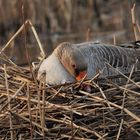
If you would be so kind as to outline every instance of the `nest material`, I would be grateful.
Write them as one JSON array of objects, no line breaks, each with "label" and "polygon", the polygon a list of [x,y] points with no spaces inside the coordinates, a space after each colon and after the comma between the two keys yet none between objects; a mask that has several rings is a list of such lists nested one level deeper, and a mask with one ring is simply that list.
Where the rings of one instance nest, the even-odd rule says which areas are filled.
[{"label": "nest material", "polygon": [[[0,69],[0,138],[5,139],[36,139],[34,140],[43,139],[63,139],[86,140],[103,139],[107,140],[118,139],[140,139],[140,92],[139,94],[140,86],[140,82],[135,82],[131,79],[132,75],[128,75],[129,78],[126,78],[126,84],[120,85],[114,83],[108,78],[102,80],[96,77],[94,79],[82,82],[76,82],[78,83],[56,86],[47,86],[43,83],[39,83],[36,79],[34,73],[29,70],[14,65],[11,61],[6,58],[2,59],[10,64],[9,66],[1,64]],[[87,85],[84,87],[90,87],[91,93],[87,92],[87,89],[84,89],[82,85]],[[140,77],[140,72],[137,72],[133,77]],[[120,78],[120,76],[115,77],[110,77],[111,79],[116,78]]]}]

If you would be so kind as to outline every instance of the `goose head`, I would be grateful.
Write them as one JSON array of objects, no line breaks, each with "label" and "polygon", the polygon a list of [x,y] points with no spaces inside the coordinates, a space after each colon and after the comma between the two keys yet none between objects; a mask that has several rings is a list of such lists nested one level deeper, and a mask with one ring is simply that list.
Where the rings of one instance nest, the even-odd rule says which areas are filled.
[{"label": "goose head", "polygon": [[[46,83],[53,85],[66,83],[70,83],[75,81],[78,80],[78,81],[82,79],[87,73],[87,64],[85,59],[83,55],[78,48],[77,48],[73,45],[69,43],[61,43],[53,52],[50,56],[43,61],[39,68],[38,73],[37,79],[41,80],[44,79],[43,81],[46,80]],[[42,77],[42,74],[44,74],[43,78],[39,78]]]},{"label": "goose head", "polygon": [[87,74],[87,67],[88,69],[87,63],[83,55],[80,50],[81,49],[79,49],[73,44],[67,43],[69,42],[66,42],[62,43],[56,48],[54,52],[56,56],[57,56],[59,60],[65,68],[75,79],[79,81],[80,80]]}]

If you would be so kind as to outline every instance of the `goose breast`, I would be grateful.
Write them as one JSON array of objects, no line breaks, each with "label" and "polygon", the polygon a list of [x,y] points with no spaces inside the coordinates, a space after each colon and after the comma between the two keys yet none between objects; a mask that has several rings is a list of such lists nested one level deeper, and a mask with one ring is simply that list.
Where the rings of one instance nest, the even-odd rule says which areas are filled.
[{"label": "goose breast", "polygon": [[62,64],[60,62],[56,56],[54,55],[56,54],[53,54],[48,57],[48,58],[44,60],[40,66],[37,77],[37,79],[42,80],[48,84],[53,85],[63,84],[66,83],[70,83],[75,81],[75,78],[70,74],[69,74]]}]

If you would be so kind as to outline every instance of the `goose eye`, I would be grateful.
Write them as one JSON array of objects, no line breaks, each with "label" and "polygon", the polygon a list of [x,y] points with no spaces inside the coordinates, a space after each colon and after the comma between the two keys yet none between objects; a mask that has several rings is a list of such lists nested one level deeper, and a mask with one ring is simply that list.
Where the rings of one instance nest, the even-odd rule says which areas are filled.
[{"label": "goose eye", "polygon": [[75,70],[76,69],[76,65],[74,64],[72,64],[72,66]]}]

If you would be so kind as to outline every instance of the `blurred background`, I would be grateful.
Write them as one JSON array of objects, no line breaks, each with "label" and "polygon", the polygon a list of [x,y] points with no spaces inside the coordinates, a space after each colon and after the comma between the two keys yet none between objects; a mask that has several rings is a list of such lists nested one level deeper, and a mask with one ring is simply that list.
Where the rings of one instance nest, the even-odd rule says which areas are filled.
[{"label": "blurred background", "polygon": [[[138,23],[140,22],[140,0],[0,0],[0,49],[2,48],[20,27],[23,23],[24,20],[29,19],[33,24],[41,41],[43,47],[47,56],[48,56],[59,43],[64,42],[78,43],[91,40],[94,41],[98,40],[105,43],[114,43],[114,36],[117,43],[122,43],[131,41],[135,39],[133,30],[133,26],[131,18],[131,9],[134,3],[136,4],[135,11],[135,16]],[[26,65],[27,63],[25,47],[25,36],[22,31],[16,38],[8,47],[5,51],[6,55],[11,59],[18,65]],[[40,52],[38,45],[30,28],[30,26],[27,30],[27,36],[26,34],[27,41],[26,45],[28,49],[30,55],[31,61],[36,61],[38,56]],[[22,13],[22,8],[24,5],[24,13]]]}]

